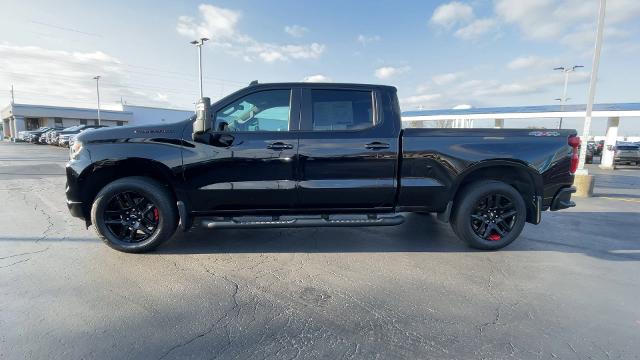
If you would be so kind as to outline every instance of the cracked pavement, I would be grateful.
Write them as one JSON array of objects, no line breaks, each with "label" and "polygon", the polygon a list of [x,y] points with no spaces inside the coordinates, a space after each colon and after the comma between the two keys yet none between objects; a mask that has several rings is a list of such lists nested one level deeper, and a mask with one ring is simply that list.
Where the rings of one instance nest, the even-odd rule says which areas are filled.
[{"label": "cracked pavement", "polygon": [[544,214],[541,226],[527,225],[521,239],[499,252],[483,252],[468,249],[456,239],[448,226],[427,215],[409,215],[405,224],[396,227],[374,228],[235,230],[197,230],[178,235],[154,253],[138,255],[119,253],[104,245],[77,219],[71,218],[64,204],[64,165],[67,155],[66,149],[0,142],[0,359],[48,358],[263,359],[414,359],[421,358],[482,359],[509,358],[524,359],[638,359],[640,355],[640,231],[640,170],[629,167],[609,174],[595,169],[597,198],[577,199],[578,207],[565,211]]}]

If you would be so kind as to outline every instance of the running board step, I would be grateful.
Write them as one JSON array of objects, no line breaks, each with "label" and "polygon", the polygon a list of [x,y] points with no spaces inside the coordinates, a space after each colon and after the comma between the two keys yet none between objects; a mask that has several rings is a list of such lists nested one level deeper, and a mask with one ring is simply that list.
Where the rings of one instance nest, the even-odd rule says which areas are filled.
[{"label": "running board step", "polygon": [[222,218],[218,219],[204,219],[200,220],[201,227],[212,229],[247,228],[283,228],[306,227],[351,227],[374,226],[393,226],[402,224],[405,219],[403,215],[394,215],[392,216],[368,216],[364,218],[360,218],[338,217],[332,218],[328,216],[318,217],[285,217],[281,218],[277,217],[270,220],[255,219],[255,217]]}]

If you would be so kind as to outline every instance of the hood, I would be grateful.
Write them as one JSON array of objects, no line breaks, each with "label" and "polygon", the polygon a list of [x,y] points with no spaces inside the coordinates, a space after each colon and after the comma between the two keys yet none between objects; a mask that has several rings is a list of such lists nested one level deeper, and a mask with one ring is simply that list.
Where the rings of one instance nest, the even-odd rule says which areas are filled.
[{"label": "hood", "polygon": [[181,139],[183,128],[193,120],[185,120],[180,122],[165,124],[159,124],[140,126],[127,126],[107,127],[84,131],[79,134],[76,139],[84,143],[118,141],[136,139],[163,138],[166,139]]}]

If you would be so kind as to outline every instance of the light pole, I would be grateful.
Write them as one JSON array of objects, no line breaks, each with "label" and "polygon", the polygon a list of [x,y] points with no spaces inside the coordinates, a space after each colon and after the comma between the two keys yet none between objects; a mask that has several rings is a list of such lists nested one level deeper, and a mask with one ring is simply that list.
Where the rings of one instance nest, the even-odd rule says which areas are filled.
[{"label": "light pole", "polygon": [[[561,110],[562,112],[564,110],[564,106],[568,100],[567,95],[567,91],[569,75],[572,72],[576,71],[577,68],[581,68],[584,66],[580,65],[575,65],[571,67],[565,67],[563,66],[554,68],[553,70],[558,70],[563,72],[564,74],[564,85],[562,98],[560,98],[561,104]],[[563,118],[561,117],[560,119],[558,128],[560,129],[562,128],[562,124]]]},{"label": "light pole", "polygon": [[96,80],[97,101],[97,111],[98,125],[101,125],[100,105],[100,98],[99,83],[99,79],[102,77],[98,75],[98,76],[93,77],[94,80]]},{"label": "light pole", "polygon": [[[591,71],[590,83],[588,93],[588,99],[586,107],[584,126],[582,136],[585,142],[587,141],[589,136],[592,117],[592,111],[596,88],[598,70],[600,59],[603,35],[606,7],[606,0],[600,0],[597,26],[596,39],[594,49],[594,53]],[[587,171],[584,168],[587,146],[582,146],[580,149],[578,172],[586,175]]]},{"label": "light pole", "polygon": [[202,66],[202,47],[205,41],[207,41],[210,39],[204,37],[197,40],[191,41],[190,43],[197,46],[198,50],[198,56],[199,76],[200,98],[203,98],[203,87]]}]

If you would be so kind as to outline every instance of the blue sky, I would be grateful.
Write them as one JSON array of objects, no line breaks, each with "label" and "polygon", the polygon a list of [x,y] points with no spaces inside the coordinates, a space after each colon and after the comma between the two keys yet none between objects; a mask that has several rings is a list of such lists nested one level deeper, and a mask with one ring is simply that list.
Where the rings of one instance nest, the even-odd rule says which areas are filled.
[{"label": "blue sky", "polygon": [[[69,1],[44,2],[3,0],[3,9],[11,9],[0,23],[0,85],[6,90],[13,84],[17,102],[83,106],[93,106],[95,97],[94,74],[102,75],[102,100],[106,107],[115,106],[121,99],[132,104],[190,108],[197,97],[196,50],[187,42],[203,34],[212,39],[204,48],[205,93],[215,99],[256,79],[262,82],[315,80],[393,84],[398,87],[403,110],[448,108],[463,104],[477,107],[552,104],[562,93],[562,76],[550,69],[562,65],[585,65],[584,69],[572,74],[568,93],[569,103],[583,103],[586,98],[594,37],[597,1],[565,0],[377,1],[179,1],[114,1],[103,2]],[[633,0],[609,0],[605,35],[596,102],[640,102],[638,91],[640,72],[636,67],[640,53],[640,2]],[[622,123],[623,132],[640,135],[640,126]],[[9,103],[9,92],[0,91],[0,104]],[[578,121],[567,125],[581,128]]]}]

